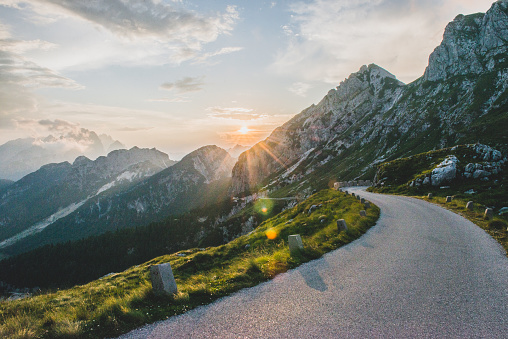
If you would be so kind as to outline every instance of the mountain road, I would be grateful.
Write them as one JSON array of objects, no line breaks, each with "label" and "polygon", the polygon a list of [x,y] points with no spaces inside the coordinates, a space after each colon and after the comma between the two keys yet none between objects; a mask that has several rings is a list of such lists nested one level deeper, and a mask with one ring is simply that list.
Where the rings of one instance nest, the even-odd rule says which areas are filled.
[{"label": "mountain road", "polygon": [[230,296],[175,317],[134,330],[120,338],[508,338],[508,258],[500,245],[480,228],[464,218],[440,207],[414,198],[366,193],[362,187],[347,188],[381,208],[381,215],[376,225],[358,240],[255,287],[242,290]]}]

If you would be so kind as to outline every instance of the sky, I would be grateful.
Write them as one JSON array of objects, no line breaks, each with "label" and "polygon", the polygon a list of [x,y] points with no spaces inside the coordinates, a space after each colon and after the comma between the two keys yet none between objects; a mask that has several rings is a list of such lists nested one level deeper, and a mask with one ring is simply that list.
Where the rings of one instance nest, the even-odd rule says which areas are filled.
[{"label": "sky", "polygon": [[407,84],[423,75],[430,53],[439,45],[446,25],[457,15],[488,11],[493,1],[475,0],[310,0],[305,1],[113,0],[0,0],[0,144],[18,138],[65,134],[68,130],[85,129],[110,135],[127,146],[154,147],[169,154],[172,159],[178,159],[201,146],[213,144],[226,148],[239,144],[249,146],[265,138],[276,128],[313,103],[318,103],[326,93],[365,64],[376,63]]}]

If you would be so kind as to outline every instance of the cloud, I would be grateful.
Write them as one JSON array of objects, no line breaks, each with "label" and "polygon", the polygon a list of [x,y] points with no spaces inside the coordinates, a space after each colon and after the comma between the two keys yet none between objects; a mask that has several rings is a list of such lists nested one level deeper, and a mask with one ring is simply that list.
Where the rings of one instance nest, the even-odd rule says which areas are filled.
[{"label": "cloud", "polygon": [[26,59],[15,51],[21,52],[29,48],[36,48],[36,46],[49,46],[42,41],[21,41],[8,38],[0,40],[0,128],[7,128],[13,124],[12,120],[20,113],[27,115],[37,110],[40,103],[41,99],[33,93],[32,88],[53,87],[70,89],[74,90],[84,88],[74,81],[65,77],[50,69],[42,67],[37,64]]},{"label": "cloud", "polygon": [[238,17],[238,13],[235,6],[228,6],[224,13],[220,13],[207,17],[177,6],[177,3],[169,4],[161,1],[147,0],[143,1],[131,0],[85,1],[63,0],[34,0],[40,3],[53,6],[56,10],[61,10],[68,15],[77,17],[89,21],[118,35],[133,38],[155,38],[161,41],[179,41],[187,43],[193,42],[207,42],[214,41],[218,35],[230,31]]},{"label": "cloud", "polygon": [[477,11],[480,4],[487,9],[491,1],[482,0],[476,1],[440,0],[419,1],[415,0],[338,0],[293,1],[288,7],[292,13],[291,21],[282,28],[288,38],[286,46],[278,52],[271,69],[280,74],[287,75],[309,82],[318,81],[336,84],[358,69],[363,64],[375,63],[385,68],[404,81],[411,81],[422,75],[428,61],[428,56],[440,42],[446,24],[467,8],[473,12]]},{"label": "cloud", "polygon": [[186,103],[191,101],[184,97],[177,97],[175,98],[161,98],[149,99],[146,101],[153,102],[160,102],[177,103]]},{"label": "cloud", "polygon": [[58,119],[53,120],[45,119],[44,120],[40,120],[38,121],[39,125],[46,127],[49,131],[68,132],[75,132],[78,127],[78,125],[70,122]]},{"label": "cloud", "polygon": [[52,120],[50,119],[40,119],[42,120],[21,118],[15,120],[17,127],[24,129],[30,130],[34,135],[47,135],[48,132],[58,136],[69,134],[79,134],[82,128],[77,124],[65,120],[57,119]]},{"label": "cloud", "polygon": [[210,111],[207,115],[212,118],[224,119],[239,120],[247,121],[252,120],[256,120],[268,117],[268,115],[263,115],[255,113],[251,113],[255,110],[246,108],[238,107],[230,107],[226,108],[222,107],[210,107],[205,110]]},{"label": "cloud", "polygon": [[291,92],[299,96],[305,97],[309,89],[313,87],[310,84],[302,82],[297,82],[295,83],[294,83],[287,89]]},{"label": "cloud", "polygon": [[224,47],[219,50],[214,52],[206,53],[202,55],[195,58],[195,63],[202,63],[211,58],[216,56],[228,54],[240,51],[244,49],[243,47]]},{"label": "cloud", "polygon": [[162,84],[159,88],[163,90],[167,90],[169,91],[174,90],[178,93],[187,93],[192,92],[201,91],[204,84],[204,76],[200,77],[186,77],[178,80],[174,82],[167,82]]},{"label": "cloud", "polygon": [[123,128],[118,128],[117,131],[128,132],[146,131],[149,130],[153,129],[153,127],[121,127]]},{"label": "cloud", "polygon": [[[16,124],[17,128],[27,131],[34,139],[32,144],[51,151],[54,154],[58,154],[61,159],[57,161],[72,161],[74,156],[78,154],[86,154],[90,156],[98,156],[97,152],[102,152],[100,141],[95,133],[76,124],[64,120],[54,119],[56,120],[45,119],[41,120],[31,119],[17,119]],[[67,152],[72,152],[71,158],[65,158]]]},{"label": "cloud", "polygon": [[[91,42],[86,42],[93,49],[99,45],[102,50],[102,59],[94,62],[100,65],[99,61],[108,63],[115,62],[122,53],[128,53],[132,55],[124,55],[124,59],[135,58],[139,63],[154,62],[161,64],[169,62],[179,63],[200,56],[203,44],[215,41],[220,35],[230,34],[239,18],[236,6],[228,6],[221,12],[197,13],[186,8],[182,1],[138,0],[80,1],[68,0],[0,0],[0,4],[12,7],[24,12],[25,17],[32,23],[41,22],[41,17],[47,17],[49,23],[68,18],[77,20],[99,29],[89,33],[100,38],[95,40],[95,45]],[[76,62],[86,63],[89,59],[82,60],[75,55]],[[67,24],[71,31],[81,25],[72,25]],[[109,43],[105,47],[99,40],[105,40]],[[89,50],[87,54],[94,52]]]}]

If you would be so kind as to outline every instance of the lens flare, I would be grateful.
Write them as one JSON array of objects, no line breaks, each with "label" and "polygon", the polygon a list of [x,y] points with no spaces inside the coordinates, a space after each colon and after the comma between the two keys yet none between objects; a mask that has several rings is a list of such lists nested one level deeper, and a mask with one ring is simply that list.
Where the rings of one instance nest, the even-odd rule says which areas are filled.
[{"label": "lens flare", "polygon": [[274,204],[272,200],[261,198],[263,199],[258,199],[254,204],[254,208],[257,213],[267,216],[271,213],[274,207]]},{"label": "lens flare", "polygon": [[265,234],[266,234],[266,235],[269,240],[273,240],[277,238],[277,233],[276,231],[272,229],[268,229]]}]

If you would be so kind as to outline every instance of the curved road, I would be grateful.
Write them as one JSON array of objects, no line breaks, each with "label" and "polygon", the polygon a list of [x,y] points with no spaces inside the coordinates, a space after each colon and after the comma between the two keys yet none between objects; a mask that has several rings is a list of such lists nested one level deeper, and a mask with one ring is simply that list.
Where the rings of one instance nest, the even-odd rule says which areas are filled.
[{"label": "curved road", "polygon": [[350,188],[381,208],[381,216],[376,226],[358,240],[326,255],[322,258],[303,265],[256,287],[242,290],[233,295],[167,320],[143,327],[125,335],[124,338],[508,338],[508,259],[500,245],[477,226],[463,218],[438,206],[412,198],[374,194]]}]

